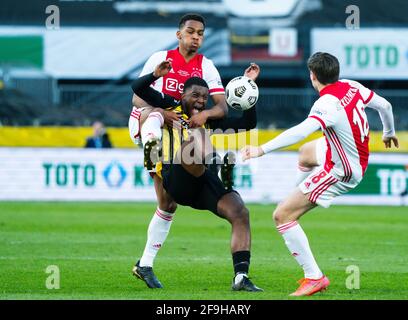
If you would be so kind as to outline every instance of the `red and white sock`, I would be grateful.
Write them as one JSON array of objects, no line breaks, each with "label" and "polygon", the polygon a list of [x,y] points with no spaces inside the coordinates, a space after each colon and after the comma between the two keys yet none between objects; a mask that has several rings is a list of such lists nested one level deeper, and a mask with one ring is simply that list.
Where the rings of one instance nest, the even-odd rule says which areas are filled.
[{"label": "red and white sock", "polygon": [[277,226],[278,231],[281,233],[285,241],[285,243],[292,255],[303,269],[304,270],[305,278],[314,279],[320,279],[323,275],[320,269],[317,264],[310,248],[308,240],[306,235],[301,227],[297,221],[293,221]]},{"label": "red and white sock", "polygon": [[162,129],[161,129],[164,123],[164,120],[162,115],[158,112],[151,112],[143,124],[141,130],[141,136],[143,145],[150,139],[153,137],[159,139],[157,140],[161,140],[162,136]]},{"label": "red and white sock", "polygon": [[162,246],[166,239],[169,232],[171,226],[174,213],[169,213],[157,208],[157,209],[148,227],[147,240],[143,255],[140,260],[140,266],[148,266],[153,267],[154,260],[159,250]]}]

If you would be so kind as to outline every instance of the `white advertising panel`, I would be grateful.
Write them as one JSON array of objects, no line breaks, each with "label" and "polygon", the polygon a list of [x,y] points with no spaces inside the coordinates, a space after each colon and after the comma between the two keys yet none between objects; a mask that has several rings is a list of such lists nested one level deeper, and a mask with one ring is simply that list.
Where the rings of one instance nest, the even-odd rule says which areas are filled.
[{"label": "white advertising panel", "polygon": [[328,52],[336,56],[339,60],[341,68],[340,76],[345,78],[349,77],[353,79],[408,79],[408,28],[365,28],[354,30],[349,30],[345,28],[316,28],[311,31],[311,53],[319,51]]},{"label": "white advertising panel", "polygon": [[[156,201],[152,180],[143,167],[143,154],[141,150],[121,149],[99,150],[81,149],[13,148],[0,148],[0,200],[55,200],[78,201],[82,200],[101,201]],[[235,170],[235,185],[245,202],[275,203],[281,200],[295,188],[296,173],[298,154],[294,152],[278,152],[244,163],[238,163]],[[399,205],[408,200],[402,196],[408,185],[408,154],[373,154],[370,159],[370,163],[364,179],[360,186],[347,195],[337,198],[334,203],[347,204],[382,204]]]}]

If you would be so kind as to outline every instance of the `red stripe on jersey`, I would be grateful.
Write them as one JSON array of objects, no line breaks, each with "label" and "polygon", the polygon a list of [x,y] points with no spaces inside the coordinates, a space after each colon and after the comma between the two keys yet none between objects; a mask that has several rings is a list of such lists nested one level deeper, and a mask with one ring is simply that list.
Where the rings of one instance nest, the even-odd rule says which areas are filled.
[{"label": "red stripe on jersey", "polygon": [[[362,175],[363,177],[368,164],[369,152],[369,131],[363,142],[361,140],[361,133],[358,124],[354,124],[353,117],[353,112],[354,108],[358,108],[356,104],[358,100],[362,100],[361,94],[358,94],[358,98],[356,102],[347,106],[345,109],[349,123],[350,127],[352,131],[355,144],[356,145],[359,158],[359,162],[362,169]],[[364,109],[357,112],[362,122],[365,120],[360,117],[359,112],[365,113]],[[368,122],[367,125],[368,127]]]},{"label": "red stripe on jersey", "polygon": [[348,160],[345,152],[337,135],[333,129],[328,127],[327,131],[330,138],[332,140],[337,152],[338,152],[341,161],[343,166],[345,176],[343,177],[342,181],[347,182],[351,179],[352,173],[351,165],[350,164]]},{"label": "red stripe on jersey", "polygon": [[364,101],[363,102],[364,104],[368,104],[371,100],[374,94],[373,90],[372,92],[371,90],[369,97]]},{"label": "red stripe on jersey", "polygon": [[334,167],[334,163],[332,160],[331,146],[325,134],[324,134],[326,141],[327,149],[326,153],[326,157],[325,161],[324,168],[326,171],[326,172],[330,172],[333,167]]},{"label": "red stripe on jersey", "polygon": [[210,95],[212,93],[225,93],[225,92],[224,88],[213,88],[215,89],[210,89],[209,91]]},{"label": "red stripe on jersey", "polygon": [[321,125],[324,130],[326,129],[326,126],[323,120],[320,118],[314,115],[310,116],[309,117],[309,118],[313,118],[319,121]]},{"label": "red stripe on jersey", "polygon": [[[330,172],[333,167],[334,167],[334,163],[332,160],[331,146],[330,145],[328,141],[325,133],[324,132],[325,139],[326,137],[326,142],[327,148],[325,161],[324,166],[324,170],[325,168],[326,172]],[[326,130],[326,126],[322,119],[314,115],[310,116],[309,117],[309,118],[313,118],[319,121],[324,130]]]},{"label": "red stripe on jersey", "polygon": [[[337,81],[336,83],[328,85],[324,89],[320,91],[320,97],[326,94],[330,94],[336,97],[340,100],[340,104],[344,107],[347,117],[353,136],[354,141],[357,149],[360,164],[362,168],[362,174],[364,175],[366,169],[368,164],[368,157],[369,153],[368,144],[369,139],[368,134],[362,143],[360,131],[357,124],[354,124],[353,119],[353,109],[357,108],[357,104],[359,100],[364,103],[360,93],[357,88],[352,87],[349,83]],[[372,92],[366,100],[367,104],[370,101],[374,93]],[[364,119],[360,118],[363,123]],[[364,113],[364,110],[360,111]]]}]

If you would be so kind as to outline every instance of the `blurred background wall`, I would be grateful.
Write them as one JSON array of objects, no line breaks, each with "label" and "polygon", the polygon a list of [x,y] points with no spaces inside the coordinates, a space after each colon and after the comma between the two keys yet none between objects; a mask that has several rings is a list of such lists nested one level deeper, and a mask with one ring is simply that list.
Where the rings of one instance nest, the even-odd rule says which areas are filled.
[{"label": "blurred background wall", "polygon": [[[139,74],[146,59],[155,51],[174,48],[177,44],[175,34],[180,16],[188,12],[200,12],[207,20],[207,28],[202,53],[214,61],[220,72],[225,86],[231,78],[241,74],[248,63],[254,61],[261,65],[262,73],[259,82],[261,93],[258,108],[260,114],[259,128],[286,128],[303,119],[317,95],[310,86],[306,62],[311,53],[320,50],[332,52],[339,57],[342,68],[341,76],[358,80],[383,95],[392,102],[395,111],[397,128],[405,131],[408,127],[407,107],[408,103],[408,14],[408,2],[402,0],[380,1],[361,0],[356,2],[359,10],[359,21],[350,19],[355,12],[346,13],[348,1],[324,0],[253,1],[247,0],[175,1],[117,0],[87,1],[39,0],[35,1],[3,0],[0,15],[0,121],[3,126],[41,125],[88,126],[96,117],[111,127],[125,127],[131,104],[130,80]],[[51,20],[47,28],[46,21],[55,11],[45,12],[51,4],[59,8],[59,21]],[[372,130],[380,130],[378,117],[369,115]],[[346,25],[348,17],[352,26]]]}]

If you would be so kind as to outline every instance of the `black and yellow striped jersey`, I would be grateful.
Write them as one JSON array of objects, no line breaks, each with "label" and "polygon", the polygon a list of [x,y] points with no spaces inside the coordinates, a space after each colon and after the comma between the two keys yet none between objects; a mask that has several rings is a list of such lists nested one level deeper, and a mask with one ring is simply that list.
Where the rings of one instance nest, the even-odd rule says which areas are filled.
[{"label": "black and yellow striped jersey", "polygon": [[[167,126],[165,123],[162,130],[162,162],[159,162],[156,166],[156,172],[161,178],[162,163],[168,164],[172,164],[173,161],[177,153],[184,141],[188,140],[189,134],[189,130],[187,122],[183,122],[190,118],[183,112],[181,105],[172,108],[172,111],[180,114],[182,124],[181,129],[177,129]],[[208,128],[208,126],[204,124],[203,128]]]},{"label": "black and yellow striped jersey", "polygon": [[[184,125],[180,130],[170,127],[165,124],[163,127],[162,141],[162,145],[163,161],[167,163],[170,163],[176,154],[180,147],[182,143],[188,139],[188,128]],[[181,106],[178,106],[171,111],[181,113],[181,119],[188,120],[188,116],[182,112]]]}]

